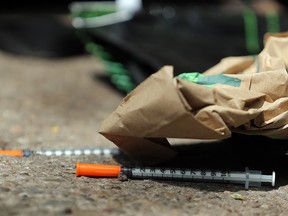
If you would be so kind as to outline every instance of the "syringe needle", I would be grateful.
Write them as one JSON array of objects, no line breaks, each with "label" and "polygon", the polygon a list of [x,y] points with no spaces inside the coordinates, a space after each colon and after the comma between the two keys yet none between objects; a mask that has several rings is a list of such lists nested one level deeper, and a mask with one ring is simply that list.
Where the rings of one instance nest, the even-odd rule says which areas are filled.
[{"label": "syringe needle", "polygon": [[124,167],[116,165],[90,164],[83,164],[77,161],[76,166],[76,176],[104,177],[116,177],[123,174],[132,179],[147,179],[170,180],[196,181],[233,183],[240,184],[244,184],[247,190],[250,186],[261,186],[261,182],[268,182],[275,186],[275,172],[272,173],[272,175],[262,175],[261,171],[254,170],[250,170],[246,168],[245,172],[231,171],[207,170],[200,169],[178,168],[149,167]]}]

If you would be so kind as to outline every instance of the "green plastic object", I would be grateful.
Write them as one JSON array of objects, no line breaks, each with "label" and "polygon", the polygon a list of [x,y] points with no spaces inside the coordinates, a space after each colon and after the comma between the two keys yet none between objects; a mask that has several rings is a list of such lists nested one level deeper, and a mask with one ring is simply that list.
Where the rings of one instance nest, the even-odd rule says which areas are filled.
[{"label": "green plastic object", "polygon": [[177,76],[181,79],[191,82],[209,87],[213,87],[218,84],[222,84],[237,87],[239,87],[241,83],[241,79],[236,78],[228,76],[222,74],[216,75],[204,75],[197,72],[193,72],[189,73],[183,73]]}]

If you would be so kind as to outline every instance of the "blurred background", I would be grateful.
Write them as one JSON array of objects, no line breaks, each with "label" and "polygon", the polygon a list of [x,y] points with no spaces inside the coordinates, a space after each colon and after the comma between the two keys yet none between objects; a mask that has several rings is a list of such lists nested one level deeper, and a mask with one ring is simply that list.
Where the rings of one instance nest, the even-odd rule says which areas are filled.
[{"label": "blurred background", "polygon": [[150,75],[165,65],[173,65],[175,69],[175,74],[192,71],[203,72],[217,63],[223,58],[229,56],[257,55],[263,47],[263,37],[266,32],[283,32],[288,30],[287,2],[278,0],[227,0],[185,1],[119,0],[117,1],[61,1],[56,3],[48,2],[41,2],[33,3],[28,1],[14,2],[6,2],[0,9],[0,50],[15,55],[35,56],[46,58],[65,58],[77,55],[89,54],[101,59],[110,82],[120,91],[126,94]]}]

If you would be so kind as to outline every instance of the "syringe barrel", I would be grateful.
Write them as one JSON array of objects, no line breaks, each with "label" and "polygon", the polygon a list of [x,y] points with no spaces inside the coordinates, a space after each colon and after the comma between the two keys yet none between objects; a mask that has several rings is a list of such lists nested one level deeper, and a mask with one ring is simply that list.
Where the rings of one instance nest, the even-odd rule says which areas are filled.
[{"label": "syringe barrel", "polygon": [[134,167],[132,168],[122,168],[122,170],[121,170],[123,174],[127,175],[128,178],[137,179],[156,179],[169,180],[190,181],[197,181],[212,182],[210,181],[217,182],[229,182],[229,171],[209,170],[192,169],[174,168],[147,167]]},{"label": "syringe barrel", "polygon": [[241,184],[244,184],[246,189],[250,187],[260,187],[262,182],[271,182],[274,187],[275,178],[275,174],[270,176],[268,174],[267,176],[263,175],[261,171],[255,170],[250,170],[246,168],[245,172],[230,171],[208,170],[191,169],[171,168],[142,167],[125,168],[123,166],[121,172],[129,178],[136,179],[156,179],[171,180],[194,181],[202,181],[221,182]]},{"label": "syringe barrel", "polygon": [[72,149],[54,150],[39,150],[33,151],[34,154],[50,156],[59,156],[63,155],[67,156],[76,155],[93,155],[106,156],[108,157],[116,155],[120,153],[119,149],[117,148],[101,147],[97,147],[95,148],[90,148],[76,149]]}]

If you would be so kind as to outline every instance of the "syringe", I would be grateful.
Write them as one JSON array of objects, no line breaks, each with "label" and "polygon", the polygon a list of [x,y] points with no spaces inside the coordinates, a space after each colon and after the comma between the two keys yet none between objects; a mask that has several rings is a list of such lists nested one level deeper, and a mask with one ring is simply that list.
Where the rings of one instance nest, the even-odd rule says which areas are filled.
[{"label": "syringe", "polygon": [[0,150],[0,155],[20,156],[21,157],[28,157],[32,155],[36,155],[55,156],[63,156],[92,155],[105,156],[110,157],[116,155],[120,153],[120,151],[118,148],[100,147],[96,147],[94,148],[81,148],[73,149],[53,150]]},{"label": "syringe", "polygon": [[260,187],[262,182],[270,183],[275,187],[275,173],[273,170],[272,175],[262,175],[261,171],[245,169],[245,172],[231,171],[209,170],[198,169],[180,168],[172,168],[150,167],[124,167],[116,165],[90,164],[83,164],[77,161],[76,166],[76,176],[104,177],[118,177],[121,173],[132,179],[147,179],[170,180],[193,181],[201,181],[231,183],[240,184],[244,184],[247,190],[250,186]]}]

